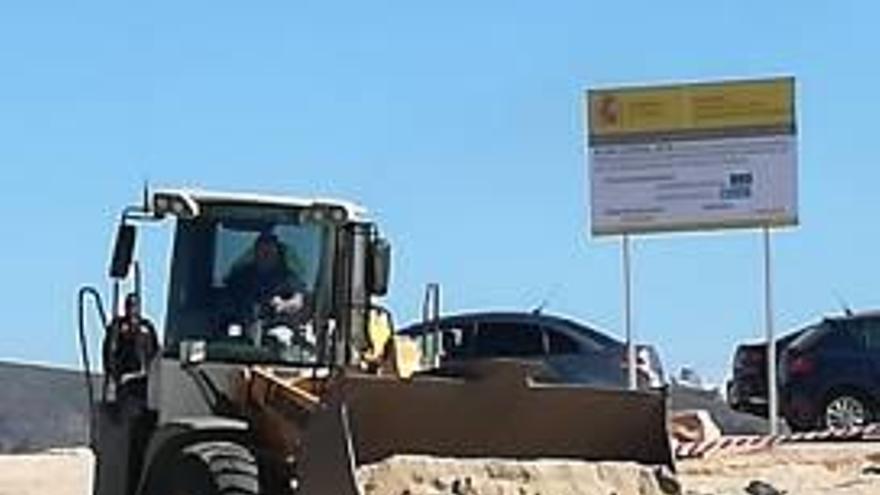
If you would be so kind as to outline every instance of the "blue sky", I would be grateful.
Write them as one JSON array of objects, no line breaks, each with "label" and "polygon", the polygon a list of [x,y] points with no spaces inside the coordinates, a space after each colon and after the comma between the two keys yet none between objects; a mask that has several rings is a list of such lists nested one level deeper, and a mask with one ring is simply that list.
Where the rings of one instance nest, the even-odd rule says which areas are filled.
[{"label": "blue sky", "polygon": [[[588,237],[582,98],[584,89],[597,85],[791,74],[797,78],[800,143],[800,227],[774,235],[776,324],[782,330],[839,310],[836,293],[857,310],[878,306],[880,289],[875,262],[880,174],[873,147],[880,108],[875,5],[870,2],[500,2],[31,2],[5,7],[0,22],[0,202],[5,231],[0,247],[0,300],[4,319],[0,358],[76,365],[74,292],[82,282],[103,285],[109,246],[118,209],[139,197],[141,183],[347,197],[369,206],[396,247],[391,305],[401,323],[417,317],[424,283],[436,280],[444,285],[444,309],[531,308],[547,299],[548,310],[581,319],[620,335],[622,307],[619,244]],[[734,343],[763,334],[761,236],[755,231],[636,238],[634,250],[635,330],[639,340],[657,344],[670,370],[689,364],[716,382],[727,373]],[[142,245],[149,282],[148,310],[161,315],[162,299],[156,294],[165,270],[165,237],[157,232]]]}]

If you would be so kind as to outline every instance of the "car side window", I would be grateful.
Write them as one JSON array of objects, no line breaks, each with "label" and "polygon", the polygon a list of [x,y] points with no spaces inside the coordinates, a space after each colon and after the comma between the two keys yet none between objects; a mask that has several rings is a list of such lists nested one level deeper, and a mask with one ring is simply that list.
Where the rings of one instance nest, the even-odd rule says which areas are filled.
[{"label": "car side window", "polygon": [[558,331],[551,329],[545,329],[547,340],[548,351],[550,355],[564,355],[577,354],[579,351],[578,343],[572,338]]},{"label": "car side window", "polygon": [[864,334],[865,344],[868,349],[874,352],[880,352],[880,319],[869,319],[864,322]]},{"label": "car side window", "polygon": [[475,340],[475,332],[473,324],[453,324],[449,325],[444,325],[441,329],[442,350],[447,358],[461,358],[473,355]]},{"label": "car side window", "polygon": [[536,325],[507,322],[486,322],[477,324],[476,354],[480,357],[536,357],[545,355],[542,332]]},{"label": "car side window", "polygon": [[836,350],[855,350],[863,347],[862,322],[858,321],[847,321],[844,323],[837,323],[833,324],[832,331],[828,332],[821,340],[820,347],[824,347]]}]

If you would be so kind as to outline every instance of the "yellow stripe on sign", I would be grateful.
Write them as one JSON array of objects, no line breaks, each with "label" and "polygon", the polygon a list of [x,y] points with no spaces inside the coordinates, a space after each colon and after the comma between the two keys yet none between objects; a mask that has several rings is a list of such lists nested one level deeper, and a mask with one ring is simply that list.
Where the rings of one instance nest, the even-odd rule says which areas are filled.
[{"label": "yellow stripe on sign", "polygon": [[589,130],[592,135],[607,135],[751,127],[790,125],[794,123],[794,80],[790,78],[758,81],[747,81],[695,84],[672,86],[591,90],[588,94],[589,116]]}]

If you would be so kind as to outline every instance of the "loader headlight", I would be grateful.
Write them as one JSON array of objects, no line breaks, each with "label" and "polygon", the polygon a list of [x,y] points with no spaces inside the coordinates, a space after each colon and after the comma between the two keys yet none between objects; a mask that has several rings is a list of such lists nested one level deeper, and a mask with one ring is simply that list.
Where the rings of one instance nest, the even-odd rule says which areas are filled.
[{"label": "loader headlight", "polygon": [[199,215],[199,209],[197,203],[189,196],[183,193],[169,192],[161,192],[155,194],[153,198],[153,212],[156,216],[161,217],[168,214],[172,214],[181,218],[193,218]]},{"label": "loader headlight", "polygon": [[168,198],[164,196],[159,196],[154,200],[155,206],[155,210],[160,211],[167,211],[170,209],[169,202]]},{"label": "loader headlight", "polygon": [[345,211],[341,208],[334,208],[330,209],[331,219],[335,222],[341,223],[345,221],[347,216]]},{"label": "loader headlight", "polygon": [[322,222],[343,223],[349,218],[344,208],[336,206],[319,204],[312,207],[304,211],[301,217],[303,221],[320,223]]}]

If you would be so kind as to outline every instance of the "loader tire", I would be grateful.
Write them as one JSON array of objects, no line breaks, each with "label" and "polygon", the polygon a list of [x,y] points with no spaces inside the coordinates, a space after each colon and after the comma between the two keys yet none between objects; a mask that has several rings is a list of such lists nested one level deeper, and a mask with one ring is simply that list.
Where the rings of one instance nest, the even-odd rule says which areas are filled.
[{"label": "loader tire", "polygon": [[187,445],[165,461],[146,491],[146,495],[261,495],[259,470],[255,457],[248,448],[238,443],[226,441],[206,441]]}]

